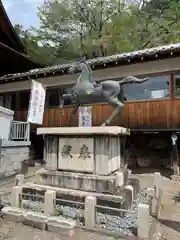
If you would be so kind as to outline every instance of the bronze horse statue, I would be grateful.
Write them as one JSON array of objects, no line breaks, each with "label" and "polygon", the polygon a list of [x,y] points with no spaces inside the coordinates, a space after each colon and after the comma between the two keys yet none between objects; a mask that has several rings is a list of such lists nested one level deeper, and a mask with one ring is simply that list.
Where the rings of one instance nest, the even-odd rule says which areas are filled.
[{"label": "bronze horse statue", "polygon": [[72,65],[71,65],[68,71],[69,74],[73,74],[77,72],[81,72],[76,84],[68,92],[68,93],[63,95],[61,101],[60,107],[63,111],[64,103],[65,101],[73,104],[76,106],[72,114],[72,117],[80,106],[87,104],[91,104],[95,103],[106,102],[115,108],[112,114],[101,126],[109,125],[116,116],[121,113],[124,107],[124,102],[125,98],[123,88],[122,86],[125,84],[138,83],[142,83],[148,80],[150,78],[139,79],[132,76],[128,76],[119,81],[111,80],[106,80],[101,82],[97,82],[93,80],[92,75],[92,70],[89,64],[84,60],[82,60]]}]

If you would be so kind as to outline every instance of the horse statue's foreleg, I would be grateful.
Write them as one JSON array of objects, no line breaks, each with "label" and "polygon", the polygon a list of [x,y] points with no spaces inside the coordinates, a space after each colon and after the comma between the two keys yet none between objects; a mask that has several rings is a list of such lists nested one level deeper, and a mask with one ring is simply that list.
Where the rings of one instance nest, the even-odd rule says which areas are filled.
[{"label": "horse statue's foreleg", "polygon": [[60,111],[61,115],[64,115],[64,99],[61,99],[60,102]]},{"label": "horse statue's foreleg", "polygon": [[69,121],[68,126],[71,126],[72,121],[74,116],[78,110],[80,106],[80,104],[77,104],[73,110],[71,114],[71,117]]}]

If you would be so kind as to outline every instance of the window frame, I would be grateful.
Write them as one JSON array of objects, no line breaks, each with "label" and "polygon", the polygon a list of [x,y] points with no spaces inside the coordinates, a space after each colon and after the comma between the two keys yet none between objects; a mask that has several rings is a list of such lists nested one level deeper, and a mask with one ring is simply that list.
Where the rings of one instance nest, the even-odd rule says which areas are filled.
[{"label": "window frame", "polygon": [[[169,76],[169,95],[168,97],[152,99],[140,99],[128,100],[124,102],[126,103],[146,102],[157,101],[161,101],[170,100],[172,97],[171,90],[172,86],[171,77],[172,72],[170,71],[166,71],[168,72],[152,73],[153,74],[136,75],[135,76],[139,78],[152,77]],[[47,95],[50,90],[56,90],[56,89],[60,91],[59,97],[61,97],[61,93],[62,95],[64,89],[70,88],[74,85],[58,85],[60,86],[48,87],[47,90]],[[51,109],[58,108],[58,106],[49,106],[49,103],[47,99],[46,107],[47,109]],[[101,102],[97,103],[95,103],[92,105],[103,105],[108,104],[105,102]],[[68,105],[64,105],[64,108],[71,108],[75,105],[74,104],[70,104]],[[124,78],[120,77],[119,80],[123,79]],[[118,77],[117,76],[114,80],[118,79]],[[88,105],[86,106],[90,105],[92,104],[86,104]]]},{"label": "window frame", "polygon": [[[47,109],[51,109],[58,108],[60,105],[60,101],[58,106],[50,106],[49,103],[49,91],[53,90],[51,91],[57,90],[59,93],[59,100],[60,100],[62,95],[64,94],[63,92],[64,90],[72,87],[74,85],[68,85],[70,86],[66,85],[58,85],[60,86],[48,87],[46,90],[46,99],[45,106]],[[64,107],[72,107],[73,105],[71,104],[69,105],[64,105]]]},{"label": "window frame", "polygon": [[176,75],[179,75],[180,77],[180,71],[176,71],[174,72],[173,73],[173,80],[174,86],[173,87],[173,91],[174,95],[173,93],[174,97],[173,95],[174,99],[180,99],[180,96],[176,96]]},{"label": "window frame", "polygon": [[138,102],[136,103],[142,102],[163,101],[171,99],[171,84],[172,86],[171,79],[171,73],[173,73],[169,71],[167,72],[155,73],[151,74],[137,75],[135,75],[135,77],[140,78],[153,77],[168,76],[169,76],[169,97],[158,98],[150,99],[140,99],[128,100],[124,102],[126,103],[134,103]]},{"label": "window frame", "polygon": [[59,96],[59,100],[60,99],[61,93],[60,94],[61,90],[62,89],[56,88],[49,88],[46,90],[46,94],[45,107],[49,109],[50,108],[56,108],[59,106],[51,106],[49,101],[50,97],[50,91],[55,91],[56,90]]},{"label": "window frame", "polygon": [[31,89],[27,89],[29,90],[22,90],[17,92],[18,97],[17,95],[18,100],[17,98],[18,104],[18,106],[16,106],[17,110],[22,110],[30,108],[29,107],[29,103],[27,108],[23,108],[21,107],[21,103],[20,94],[23,93],[28,93],[29,95],[29,100],[30,102],[31,94]]}]

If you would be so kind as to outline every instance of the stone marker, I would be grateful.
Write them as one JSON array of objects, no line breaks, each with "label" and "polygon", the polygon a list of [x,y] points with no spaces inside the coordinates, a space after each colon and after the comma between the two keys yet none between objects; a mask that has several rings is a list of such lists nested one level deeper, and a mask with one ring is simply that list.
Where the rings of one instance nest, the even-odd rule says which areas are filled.
[{"label": "stone marker", "polygon": [[157,195],[154,197],[158,198],[159,197],[159,193],[160,189],[162,186],[162,177],[160,172],[155,172],[155,178],[154,183],[156,191],[155,195]]},{"label": "stone marker", "polygon": [[131,198],[131,202],[135,201],[134,200],[134,189],[132,185],[128,185],[124,188],[130,190],[132,195]]},{"label": "stone marker", "polygon": [[149,221],[150,217],[149,210],[149,205],[145,204],[141,204],[141,202],[138,206],[138,217],[137,221],[138,229],[138,237],[143,238],[147,238],[148,240],[149,234],[150,225]]},{"label": "stone marker", "polygon": [[7,221],[20,222],[22,223],[24,220],[24,216],[25,210],[23,209],[18,208],[14,207],[11,207],[7,206],[9,207],[5,207],[0,211],[3,213],[4,219],[9,220]]},{"label": "stone marker", "polygon": [[29,226],[44,230],[46,229],[46,225],[48,217],[46,216],[42,213],[28,211],[28,213],[27,211],[24,215],[24,219],[25,218],[23,223],[26,225],[30,225]]},{"label": "stone marker", "polygon": [[97,201],[96,197],[94,197],[88,196],[87,198],[86,196],[85,203],[85,226],[89,228],[93,228],[95,227],[96,215],[96,201]]},{"label": "stone marker", "polygon": [[66,219],[61,217],[49,217],[47,221],[47,230],[53,232],[57,234],[64,235],[72,236],[74,233],[74,229],[76,225],[76,221],[70,219]]},{"label": "stone marker", "polygon": [[22,187],[20,186],[14,186],[13,188],[12,186],[11,195],[11,206],[13,207],[17,207],[17,208],[21,207],[21,201]]},{"label": "stone marker", "polygon": [[50,216],[55,214],[55,210],[54,201],[56,197],[56,191],[52,190],[48,190],[45,192],[44,207],[44,211],[45,215],[50,215]]},{"label": "stone marker", "polygon": [[23,184],[24,182],[24,174],[17,174],[15,177],[15,186],[19,186]]},{"label": "stone marker", "polygon": [[118,172],[120,171],[116,172],[116,183],[117,187],[122,187],[124,184],[124,173],[122,172]]}]

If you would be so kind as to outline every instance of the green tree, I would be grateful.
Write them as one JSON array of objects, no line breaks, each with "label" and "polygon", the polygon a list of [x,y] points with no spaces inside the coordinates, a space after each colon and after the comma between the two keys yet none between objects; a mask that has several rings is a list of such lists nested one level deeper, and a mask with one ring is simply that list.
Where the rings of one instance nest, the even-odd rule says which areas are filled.
[{"label": "green tree", "polygon": [[170,43],[175,43],[180,41],[180,2],[176,0],[153,0],[149,1],[143,0],[138,4],[135,0],[132,4],[124,4],[124,0],[46,0],[42,6],[38,8],[38,13],[40,20],[40,27],[37,29],[32,29],[24,30],[21,25],[16,25],[15,28],[19,35],[22,39],[28,51],[29,56],[41,63],[49,65],[73,61],[79,59],[80,56],[85,54],[91,58],[93,57],[109,55],[121,52],[130,51],[152,47]]},{"label": "green tree", "polygon": [[145,2],[141,9],[142,13],[146,14],[147,21],[146,22],[148,31],[146,32],[152,35],[150,45],[154,46],[171,43],[179,42],[180,38],[180,2],[177,0],[152,0],[149,2]]},{"label": "green tree", "polygon": [[55,52],[53,47],[47,44],[46,45],[42,45],[40,36],[35,35],[31,29],[27,29],[25,30],[22,25],[16,24],[15,23],[14,28],[15,30],[19,36],[22,40],[25,46],[27,53],[28,56],[34,60],[34,61],[44,65],[49,65],[53,64],[56,58]]},{"label": "green tree", "polygon": [[[76,56],[78,52],[80,56],[85,53],[92,56],[93,51],[95,55],[102,56],[106,55],[105,43],[106,30],[106,26],[112,19],[115,16],[122,13],[125,6],[122,1],[118,0],[99,0],[101,1],[93,0],[60,0],[62,1],[54,0],[49,0],[44,3],[43,7],[39,8],[39,15],[41,23],[39,34],[45,38],[51,41],[56,45],[62,43],[65,38],[67,46],[63,46],[63,47],[76,50],[75,54]],[[75,48],[71,46],[75,44]]]}]

